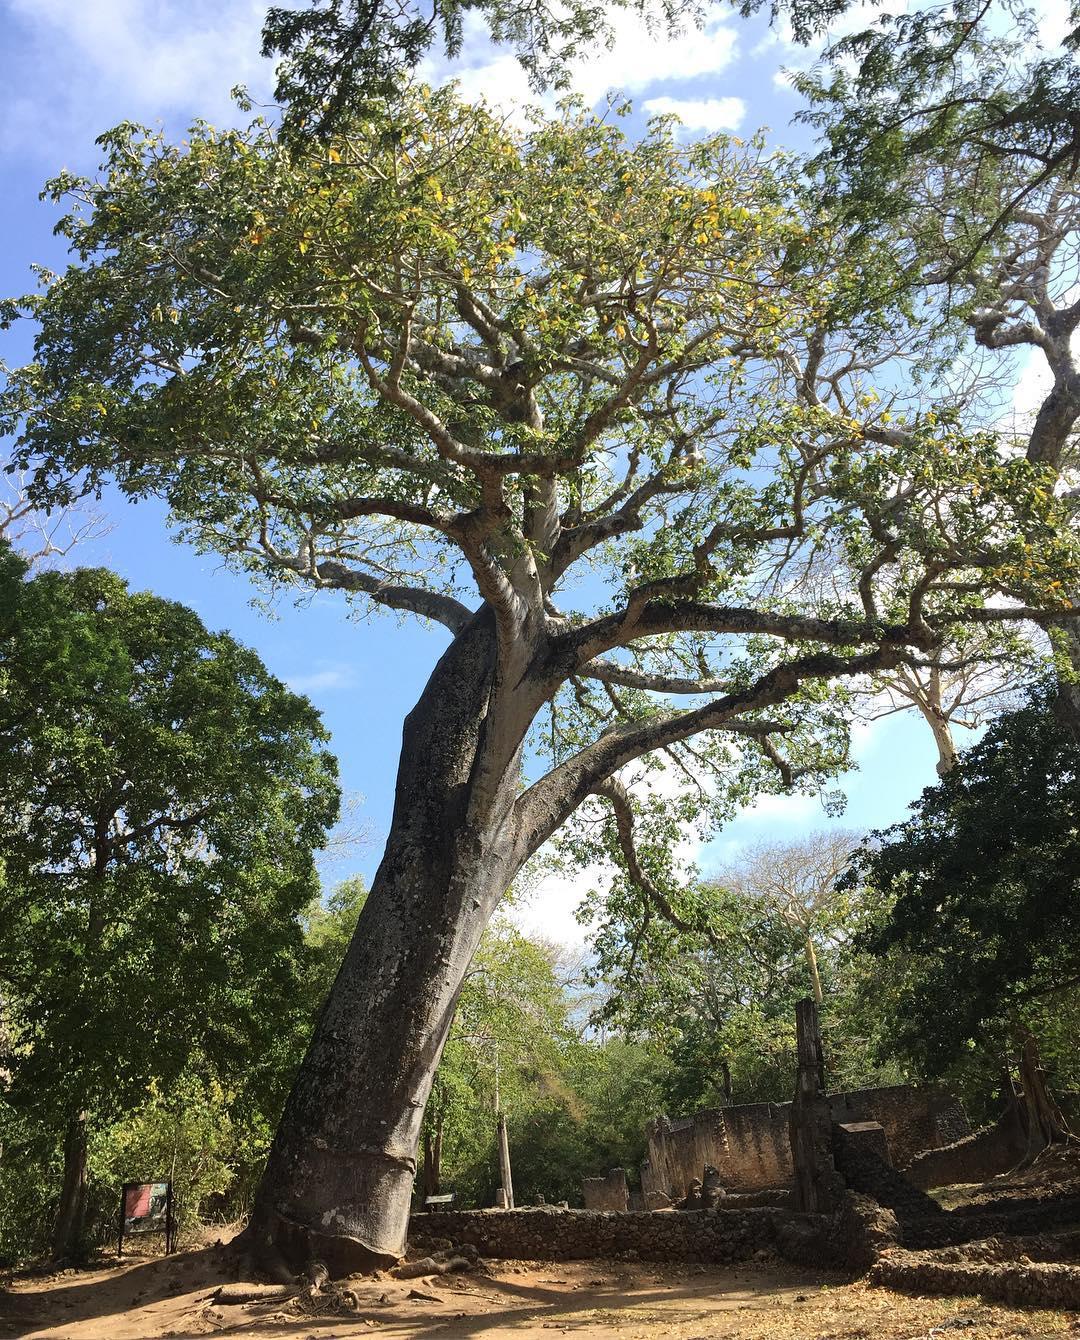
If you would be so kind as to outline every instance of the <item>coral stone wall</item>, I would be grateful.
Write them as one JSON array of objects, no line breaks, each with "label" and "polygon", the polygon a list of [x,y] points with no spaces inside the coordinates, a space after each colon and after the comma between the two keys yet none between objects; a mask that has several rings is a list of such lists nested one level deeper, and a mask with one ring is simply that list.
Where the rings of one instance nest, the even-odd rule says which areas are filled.
[{"label": "coral stone wall", "polygon": [[629,1189],[625,1169],[616,1168],[611,1170],[603,1177],[589,1178],[583,1179],[582,1186],[585,1210],[627,1211],[629,1207]]},{"label": "coral stone wall", "polygon": [[650,1127],[646,1161],[641,1170],[641,1185],[648,1205],[651,1192],[677,1200],[683,1197],[692,1178],[701,1179],[705,1164],[717,1166],[723,1177],[726,1166],[725,1123],[720,1110],[707,1110],[687,1118],[672,1120],[660,1118]]},{"label": "coral stone wall", "polygon": [[609,1257],[663,1261],[729,1262],[747,1260],[758,1251],[771,1249],[777,1240],[777,1225],[788,1217],[780,1210],[765,1208],[660,1213],[642,1212],[611,1212],[539,1208],[508,1211],[462,1211],[434,1212],[415,1215],[410,1224],[410,1240],[421,1245],[426,1238],[449,1238],[456,1246],[473,1245],[483,1257],[535,1260],[585,1259]]},{"label": "coral stone wall", "polygon": [[1027,1145],[1015,1107],[992,1125],[945,1146],[920,1153],[907,1164],[904,1174],[917,1186],[923,1188],[984,1181],[1012,1168],[1026,1153]]},{"label": "coral stone wall", "polygon": [[[793,1178],[788,1128],[790,1104],[763,1103],[708,1110],[680,1120],[658,1119],[650,1129],[646,1162],[641,1173],[644,1193],[660,1193],[676,1199],[683,1197],[690,1179],[701,1176],[706,1163],[717,1167],[725,1190],[749,1192],[787,1184]],[[938,1148],[970,1130],[961,1105],[941,1090],[889,1086],[828,1095],[832,1120],[838,1123],[877,1122],[884,1128],[893,1165],[903,1166],[922,1150]]]}]

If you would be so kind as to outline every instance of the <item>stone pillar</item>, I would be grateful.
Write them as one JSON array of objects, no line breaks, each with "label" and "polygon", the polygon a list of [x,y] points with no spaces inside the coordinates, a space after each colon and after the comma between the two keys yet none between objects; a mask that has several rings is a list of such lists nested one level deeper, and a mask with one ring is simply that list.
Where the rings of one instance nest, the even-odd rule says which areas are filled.
[{"label": "stone pillar", "polygon": [[817,1004],[810,997],[796,1002],[798,1068],[794,1097],[790,1111],[789,1133],[794,1171],[793,1206],[798,1212],[827,1213],[835,1207],[841,1180],[836,1172],[831,1150],[831,1115],[825,1091],[824,1064]]}]

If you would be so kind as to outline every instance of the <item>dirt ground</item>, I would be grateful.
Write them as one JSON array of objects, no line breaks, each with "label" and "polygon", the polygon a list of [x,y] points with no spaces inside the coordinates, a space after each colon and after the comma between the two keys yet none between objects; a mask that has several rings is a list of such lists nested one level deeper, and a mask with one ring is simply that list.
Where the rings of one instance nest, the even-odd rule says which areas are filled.
[{"label": "dirt ground", "polygon": [[15,1278],[0,1294],[0,1339],[14,1340],[143,1340],[233,1334],[258,1340],[352,1340],[360,1336],[464,1338],[494,1336],[547,1339],[553,1331],[601,1340],[617,1334],[627,1340],[846,1340],[947,1340],[953,1331],[967,1340],[1005,1340],[1009,1337],[1080,1336],[1080,1314],[1022,1310],[961,1298],[913,1298],[765,1261],[735,1268],[612,1262],[491,1262],[478,1273],[409,1280],[358,1278],[347,1282],[349,1315],[324,1315],[343,1305],[343,1295],[332,1292],[322,1301],[265,1302],[223,1306],[214,1299],[219,1286],[232,1277],[223,1251],[210,1247],[161,1258],[136,1258],[94,1269]]},{"label": "dirt ground", "polygon": [[959,1184],[934,1190],[930,1193],[947,1209],[962,1208],[976,1209],[990,1205],[1021,1201],[1031,1203],[1053,1197],[1080,1194],[1080,1142],[1071,1142],[1067,1145],[1052,1147],[1041,1154],[1029,1165],[980,1184]]}]

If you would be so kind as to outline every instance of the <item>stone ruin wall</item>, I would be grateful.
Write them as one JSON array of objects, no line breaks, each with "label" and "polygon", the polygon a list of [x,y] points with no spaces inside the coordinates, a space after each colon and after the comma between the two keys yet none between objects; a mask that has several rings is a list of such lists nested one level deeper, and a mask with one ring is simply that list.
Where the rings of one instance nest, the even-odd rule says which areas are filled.
[{"label": "stone ruin wall", "polygon": [[483,1257],[534,1260],[559,1260],[605,1258],[658,1261],[733,1262],[748,1260],[758,1252],[775,1249],[779,1227],[792,1217],[776,1209],[714,1210],[664,1214],[539,1208],[504,1211],[433,1211],[413,1215],[409,1229],[409,1241],[421,1247],[432,1239],[449,1240],[458,1245],[473,1245]]},{"label": "stone ruin wall", "polygon": [[625,1168],[613,1168],[604,1176],[583,1179],[582,1185],[584,1208],[591,1211],[627,1211],[630,1207],[630,1194]]},{"label": "stone ruin wall", "polygon": [[1014,1167],[1027,1151],[1027,1142],[1020,1122],[1018,1110],[1014,1105],[993,1124],[940,1147],[928,1149],[915,1157],[905,1168],[906,1176],[917,1186],[926,1190],[933,1187],[985,1181]]},{"label": "stone ruin wall", "polygon": [[[646,1161],[642,1168],[642,1188],[650,1207],[684,1196],[690,1179],[701,1176],[706,1163],[717,1167],[724,1189],[736,1192],[752,1192],[789,1184],[793,1175],[788,1128],[790,1104],[761,1103],[706,1110],[684,1119],[656,1121],[650,1129]],[[968,1134],[969,1127],[961,1105],[941,1090],[902,1085],[866,1089],[828,1095],[832,1118],[836,1123],[877,1122],[884,1128],[893,1165],[902,1168],[923,1150],[941,1148]]]}]

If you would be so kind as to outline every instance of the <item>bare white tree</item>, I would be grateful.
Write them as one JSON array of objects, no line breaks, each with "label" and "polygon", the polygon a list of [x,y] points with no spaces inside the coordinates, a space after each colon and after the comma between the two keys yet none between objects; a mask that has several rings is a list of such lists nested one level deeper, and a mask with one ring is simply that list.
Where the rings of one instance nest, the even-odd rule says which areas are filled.
[{"label": "bare white tree", "polygon": [[837,889],[837,884],[862,836],[849,829],[823,829],[786,842],[762,842],[746,851],[739,860],[717,874],[717,881],[757,908],[765,918],[774,918],[801,935],[814,997],[819,1004],[824,1000],[818,961],[819,945],[840,943],[844,935],[844,925],[851,908],[851,895]]}]

